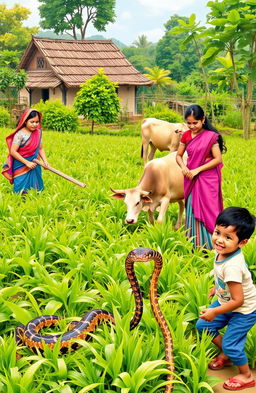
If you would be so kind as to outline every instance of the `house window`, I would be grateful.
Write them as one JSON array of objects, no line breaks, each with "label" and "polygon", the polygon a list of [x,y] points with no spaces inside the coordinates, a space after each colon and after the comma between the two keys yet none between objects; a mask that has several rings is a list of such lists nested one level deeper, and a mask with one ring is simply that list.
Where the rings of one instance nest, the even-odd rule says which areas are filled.
[{"label": "house window", "polygon": [[38,57],[37,60],[37,68],[40,69],[44,69],[45,67],[45,59],[42,57]]}]

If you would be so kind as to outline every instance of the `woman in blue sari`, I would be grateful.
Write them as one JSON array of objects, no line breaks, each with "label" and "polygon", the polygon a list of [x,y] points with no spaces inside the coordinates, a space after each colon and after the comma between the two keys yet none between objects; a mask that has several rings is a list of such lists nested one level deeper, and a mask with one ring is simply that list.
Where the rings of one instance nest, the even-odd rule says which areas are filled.
[{"label": "woman in blue sari", "polygon": [[2,174],[14,185],[14,192],[19,193],[26,194],[29,189],[34,189],[41,191],[44,187],[40,166],[33,162],[33,159],[41,157],[46,167],[48,164],[44,149],[41,142],[42,137],[41,124],[41,120],[42,116],[41,113],[33,109],[28,109],[23,113],[15,131],[6,138],[6,142],[9,150],[9,154],[7,158],[7,161],[3,168]]}]

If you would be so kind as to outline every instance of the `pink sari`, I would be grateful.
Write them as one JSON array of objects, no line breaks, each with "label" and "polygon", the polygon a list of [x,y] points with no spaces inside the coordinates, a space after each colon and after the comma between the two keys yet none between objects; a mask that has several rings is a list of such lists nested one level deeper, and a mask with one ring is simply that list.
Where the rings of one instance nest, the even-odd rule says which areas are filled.
[{"label": "pink sari", "polygon": [[[195,219],[198,221],[203,223],[207,231],[212,234],[215,226],[215,222],[218,215],[223,209],[223,204],[221,188],[221,169],[224,164],[220,164],[212,169],[200,172],[196,177],[191,180],[185,177],[184,180],[184,195],[187,204],[187,199],[190,194],[192,195],[192,211]],[[194,169],[212,160],[208,158],[211,154],[211,149],[213,145],[217,143],[218,134],[212,131],[204,130],[190,141],[186,146],[186,150],[188,154],[188,158],[187,167],[190,169]]]},{"label": "pink sari", "polygon": [[[2,174],[13,184],[15,178],[31,171],[28,167],[17,160],[16,161],[10,153],[14,137],[17,131],[25,127],[26,120],[29,115],[34,109],[30,108],[25,111],[21,117],[17,126],[14,132],[7,136],[6,141],[8,147],[9,153],[5,164],[3,167]],[[39,117],[40,123],[37,129],[31,133],[31,135],[25,144],[19,147],[18,151],[21,156],[26,158],[31,161],[38,156],[38,151],[40,146],[41,140],[41,113],[37,111],[39,113]]]}]

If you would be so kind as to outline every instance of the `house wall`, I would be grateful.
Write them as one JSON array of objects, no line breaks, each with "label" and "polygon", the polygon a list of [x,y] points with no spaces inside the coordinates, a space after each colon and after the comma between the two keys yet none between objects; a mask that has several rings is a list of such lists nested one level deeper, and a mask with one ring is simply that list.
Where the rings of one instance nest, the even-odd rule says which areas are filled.
[{"label": "house wall", "polygon": [[[61,87],[57,87],[53,89],[51,88],[49,88],[49,99],[51,100],[60,99],[58,100],[62,101],[62,92],[60,88]],[[42,93],[41,89],[37,88],[34,88],[33,90],[32,97],[32,101],[31,106],[32,106],[38,103],[42,97]],[[26,89],[22,89],[19,94],[20,98],[20,101],[22,101],[26,100],[28,103],[29,105],[29,93]]]},{"label": "house wall", "polygon": [[[37,50],[34,54],[27,66],[26,70],[38,70],[37,65],[37,58],[39,57],[43,57],[41,53]],[[48,62],[44,57],[45,63],[45,65],[44,69],[50,69],[50,67]]]},{"label": "house wall", "polygon": [[118,95],[121,100],[121,105],[122,111],[131,115],[135,114],[135,86],[131,86],[123,85],[125,86],[120,86],[118,89]]},{"label": "house wall", "polygon": [[67,105],[69,106],[73,105],[76,94],[78,92],[79,88],[69,88],[67,92]]},{"label": "house wall", "polygon": [[[120,86],[118,90],[118,95],[121,100],[120,105],[121,103],[121,111],[131,115],[135,114],[135,86]],[[60,87],[56,87],[55,89],[49,88],[49,99],[52,100],[58,99],[62,102],[62,91]],[[73,105],[74,101],[78,88],[69,88],[67,91],[67,106]],[[34,87],[32,95],[32,101],[31,106],[32,106],[38,103],[42,97],[41,89],[35,88]],[[21,101],[25,96],[29,104],[29,94],[25,88],[20,91],[20,95]]]}]

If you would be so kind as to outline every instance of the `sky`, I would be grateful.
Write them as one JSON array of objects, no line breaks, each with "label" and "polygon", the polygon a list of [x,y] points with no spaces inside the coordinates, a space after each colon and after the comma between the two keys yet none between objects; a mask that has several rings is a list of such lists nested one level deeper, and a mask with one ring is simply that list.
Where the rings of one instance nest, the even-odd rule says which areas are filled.
[{"label": "sky", "polygon": [[[205,22],[205,17],[209,10],[206,6],[208,0],[116,0],[116,19],[115,23],[108,24],[105,32],[99,32],[90,25],[87,31],[87,37],[96,34],[100,34],[107,38],[115,38],[125,44],[130,45],[137,39],[139,35],[145,34],[150,42],[157,42],[163,36],[165,31],[164,24],[169,20],[172,15],[177,14],[181,16],[189,16],[194,12],[197,16],[197,21]],[[40,18],[38,8],[40,4],[38,0],[0,0],[0,4],[5,3],[9,9],[16,3],[17,3],[31,10],[31,14],[28,20],[23,24],[30,27],[39,25]]]}]

